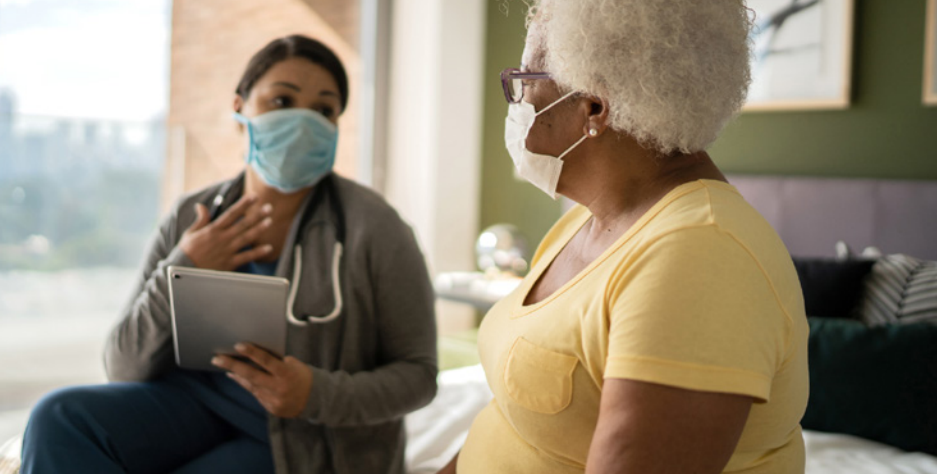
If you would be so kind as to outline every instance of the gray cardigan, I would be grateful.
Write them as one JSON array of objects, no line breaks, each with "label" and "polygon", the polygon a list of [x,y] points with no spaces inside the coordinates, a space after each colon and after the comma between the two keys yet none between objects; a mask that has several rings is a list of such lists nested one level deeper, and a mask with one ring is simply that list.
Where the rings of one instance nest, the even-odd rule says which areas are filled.
[{"label": "gray cardigan", "polygon": [[[405,440],[403,416],[429,403],[435,395],[437,367],[434,297],[426,266],[412,231],[378,194],[351,181],[333,175],[346,220],[346,243],[340,271],[344,308],[341,316],[330,323],[288,327],[287,353],[307,363],[313,372],[313,384],[306,408],[298,419],[285,419],[269,416],[270,441],[277,473],[403,473]],[[166,273],[168,265],[193,266],[177,244],[195,218],[194,203],[209,203],[223,182],[182,198],[163,222],[151,244],[131,298],[106,343],[105,366],[110,381],[151,381],[175,366]],[[327,193],[303,230],[295,229],[310,198],[302,205],[289,234],[276,271],[277,275],[290,279],[293,271],[293,248],[297,240],[303,244],[302,279],[294,307],[295,315],[325,315],[334,309],[330,271],[335,234]],[[243,176],[236,178],[225,202],[226,208],[241,195]]]}]

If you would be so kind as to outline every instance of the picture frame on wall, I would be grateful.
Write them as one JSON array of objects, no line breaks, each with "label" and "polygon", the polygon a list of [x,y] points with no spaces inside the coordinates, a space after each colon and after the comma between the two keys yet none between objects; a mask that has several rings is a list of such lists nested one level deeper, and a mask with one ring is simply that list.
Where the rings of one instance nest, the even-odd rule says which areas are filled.
[{"label": "picture frame on wall", "polygon": [[743,110],[752,111],[828,109],[844,109],[850,105],[854,17],[854,0],[748,0],[747,4],[754,12],[754,27],[751,34],[753,49],[751,66],[752,80]]},{"label": "picture frame on wall", "polygon": [[925,50],[923,92],[923,102],[927,105],[937,105],[937,0],[928,0],[927,6],[926,17]]}]

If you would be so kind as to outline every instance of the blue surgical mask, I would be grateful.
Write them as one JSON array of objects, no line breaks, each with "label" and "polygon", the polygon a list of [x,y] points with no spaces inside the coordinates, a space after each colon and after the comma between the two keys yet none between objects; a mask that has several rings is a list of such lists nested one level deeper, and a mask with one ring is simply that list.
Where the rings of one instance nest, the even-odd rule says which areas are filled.
[{"label": "blue surgical mask", "polygon": [[319,113],[308,109],[291,108],[268,112],[249,119],[238,113],[234,113],[234,118],[247,127],[248,149],[245,157],[247,162],[267,184],[285,193],[291,193],[313,185],[332,170],[334,164],[338,133],[336,126]]}]

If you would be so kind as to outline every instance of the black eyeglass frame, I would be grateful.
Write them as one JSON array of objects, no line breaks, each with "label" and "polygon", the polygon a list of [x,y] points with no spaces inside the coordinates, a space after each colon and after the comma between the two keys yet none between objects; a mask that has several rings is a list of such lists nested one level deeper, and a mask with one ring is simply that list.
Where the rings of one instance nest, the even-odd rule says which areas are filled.
[{"label": "black eyeglass frame", "polygon": [[505,98],[509,104],[515,104],[520,102],[524,98],[522,83],[518,89],[520,92],[516,98],[512,97],[511,91],[512,89],[510,83],[515,80],[519,81],[537,79],[552,79],[551,74],[544,72],[523,72],[519,69],[515,68],[506,68],[501,73],[501,81]]}]

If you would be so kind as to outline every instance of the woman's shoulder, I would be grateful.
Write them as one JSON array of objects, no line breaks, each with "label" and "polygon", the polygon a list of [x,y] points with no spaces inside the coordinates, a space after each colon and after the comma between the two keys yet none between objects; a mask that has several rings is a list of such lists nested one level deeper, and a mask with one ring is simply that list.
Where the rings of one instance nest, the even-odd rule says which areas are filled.
[{"label": "woman's shoulder", "polygon": [[712,235],[721,238],[726,238],[744,243],[768,240],[775,244],[778,239],[768,223],[744,198],[733,186],[725,182],[709,180],[699,180],[684,184],[674,189],[651,208],[641,222],[639,233],[644,241],[649,242],[665,236],[677,236],[689,233],[692,229],[707,228],[720,231]]},{"label": "woman's shoulder", "polygon": [[378,193],[374,190],[364,185],[344,177],[332,175],[340,197],[348,229],[365,229],[372,232],[377,231],[383,232],[392,231],[409,231],[410,227],[403,219],[397,210]]},{"label": "woman's shoulder", "polygon": [[337,187],[343,206],[347,212],[363,212],[367,215],[373,216],[378,215],[399,218],[398,212],[377,192],[371,188],[350,179],[337,175],[333,175],[333,179]]}]

